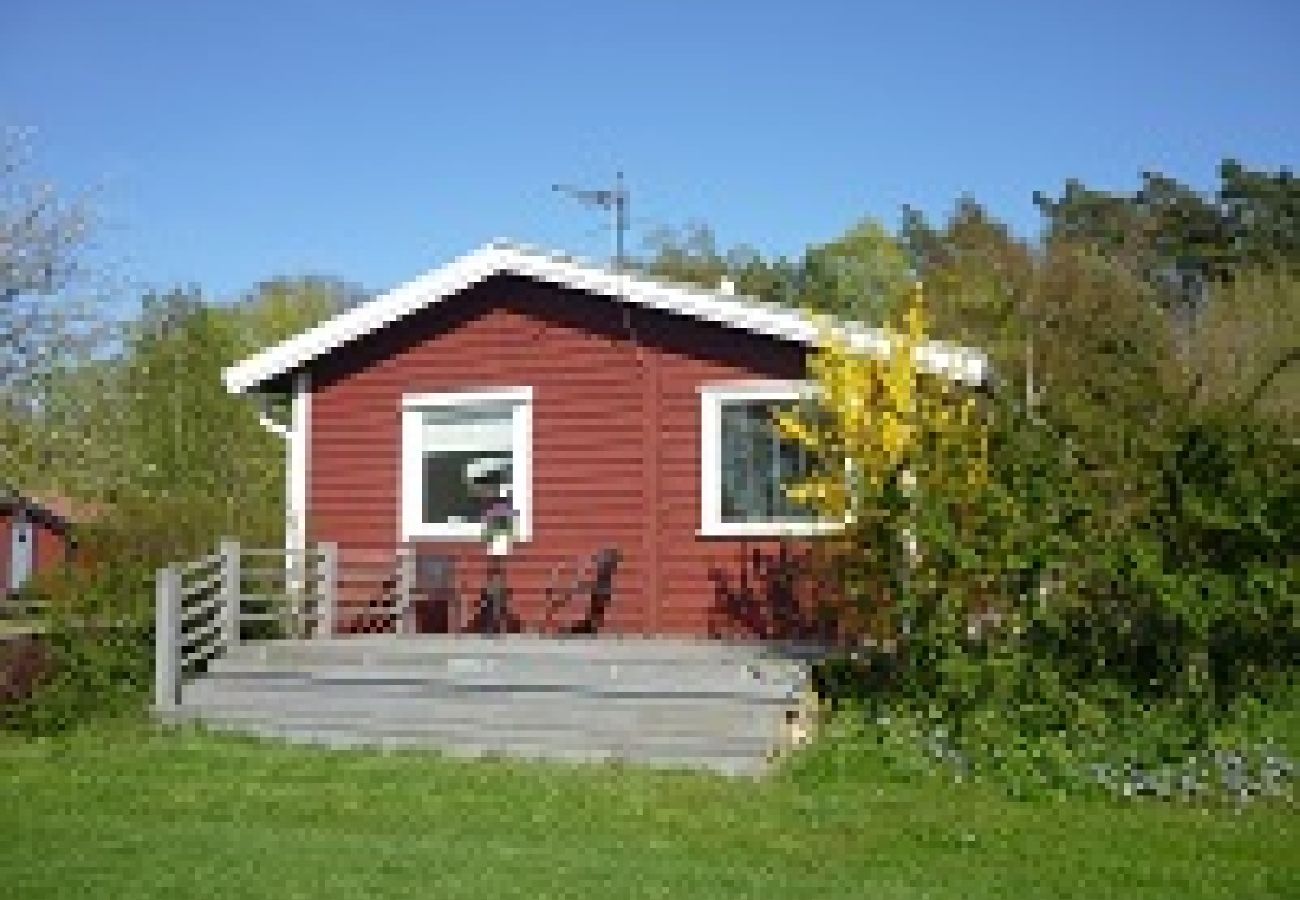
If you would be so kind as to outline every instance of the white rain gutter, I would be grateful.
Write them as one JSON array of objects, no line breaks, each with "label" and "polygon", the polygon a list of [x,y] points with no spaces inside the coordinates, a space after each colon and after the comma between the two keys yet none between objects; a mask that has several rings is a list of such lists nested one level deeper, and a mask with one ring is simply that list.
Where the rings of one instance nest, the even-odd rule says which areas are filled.
[{"label": "white rain gutter", "polygon": [[310,438],[310,412],[311,392],[310,379],[308,373],[299,373],[294,377],[290,422],[287,426],[270,416],[268,399],[264,396],[259,397],[258,419],[265,429],[286,441],[285,496],[285,549],[289,551],[303,551],[306,547],[306,521],[308,450]]}]

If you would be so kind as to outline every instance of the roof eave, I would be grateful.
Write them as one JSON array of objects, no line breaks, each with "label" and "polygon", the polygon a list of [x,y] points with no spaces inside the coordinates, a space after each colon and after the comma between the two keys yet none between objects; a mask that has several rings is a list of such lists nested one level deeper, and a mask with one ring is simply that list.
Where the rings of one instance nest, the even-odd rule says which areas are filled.
[{"label": "roof eave", "polygon": [[[579,290],[807,346],[816,346],[827,326],[846,332],[861,351],[887,352],[889,343],[885,332],[850,323],[821,322],[799,310],[780,308],[749,297],[717,294],[690,287],[662,284],[619,272],[591,268],[576,261],[494,242],[288,339],[223,370],[223,381],[229,393],[246,393],[432,303],[439,302],[495,274],[508,273]],[[960,380],[979,382],[986,376],[986,360],[976,351],[935,342],[924,348],[934,366]]]}]

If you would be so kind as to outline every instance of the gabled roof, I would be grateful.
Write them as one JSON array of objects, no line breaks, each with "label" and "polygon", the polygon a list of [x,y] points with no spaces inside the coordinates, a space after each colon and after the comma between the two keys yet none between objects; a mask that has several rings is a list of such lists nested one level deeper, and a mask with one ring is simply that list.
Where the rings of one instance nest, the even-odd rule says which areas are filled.
[{"label": "gabled roof", "polygon": [[[510,274],[587,292],[600,297],[682,315],[736,329],[814,347],[826,325],[803,311],[763,302],[758,299],[651,280],[640,275],[614,271],[587,262],[509,243],[494,242],[331,318],[222,371],[226,388],[234,394],[249,391],[419,310],[447,300],[492,275]],[[925,367],[962,381],[978,383],[986,377],[987,359],[981,351],[935,342],[918,349],[918,359]],[[849,322],[831,322],[830,327],[861,352],[888,354],[888,332]]]},{"label": "gabled roof", "polygon": [[35,521],[59,530],[64,530],[70,525],[90,523],[101,517],[104,511],[99,505],[80,502],[62,494],[21,492],[13,488],[0,486],[0,512],[9,513],[19,509]]}]

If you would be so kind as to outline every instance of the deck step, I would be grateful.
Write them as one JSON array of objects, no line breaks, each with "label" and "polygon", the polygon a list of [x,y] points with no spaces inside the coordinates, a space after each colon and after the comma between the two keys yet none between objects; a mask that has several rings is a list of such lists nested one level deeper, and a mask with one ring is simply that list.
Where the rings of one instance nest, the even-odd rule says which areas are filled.
[{"label": "deck step", "polygon": [[620,760],[742,774],[760,773],[783,742],[787,714],[796,707],[809,681],[807,650],[683,641],[577,639],[552,641],[525,637],[477,638],[385,635],[241,645],[183,688],[179,707],[158,712],[166,722],[200,722],[213,728],[332,746],[421,746],[467,756],[497,755],[568,760]]},{"label": "deck step", "polygon": [[198,718],[231,718],[272,719],[292,724],[329,721],[372,727],[393,727],[418,729],[476,729],[502,733],[534,731],[557,735],[563,733],[624,735],[651,738],[695,737],[722,740],[753,740],[770,744],[780,739],[782,716],[754,716],[750,710],[689,710],[670,713],[638,709],[558,708],[547,710],[502,706],[484,710],[468,708],[441,709],[403,705],[362,709],[345,707],[325,702],[290,707],[247,700],[240,702],[216,702],[184,705],[185,714]]},{"label": "deck step", "polygon": [[462,647],[442,641],[427,643],[409,640],[384,644],[366,640],[353,648],[348,640],[335,640],[292,642],[294,646],[242,645],[212,667],[214,673],[245,674],[258,671],[346,671],[360,673],[411,670],[461,681],[478,677],[486,680],[519,678],[559,683],[588,678],[629,682],[666,675],[679,682],[733,680],[747,687],[751,682],[779,685],[801,680],[807,667],[801,660],[766,656],[750,648],[725,648],[711,656],[690,645],[668,649],[642,646],[650,642],[620,642],[613,649],[600,642],[558,642],[559,650],[533,639],[519,642],[477,639]]},{"label": "deck step", "polygon": [[578,763],[633,763],[657,768],[703,770],[734,776],[759,776],[770,770],[771,756],[746,748],[733,753],[721,752],[715,747],[704,751],[694,747],[649,747],[637,744],[613,745],[587,739],[560,744],[552,740],[530,742],[523,740],[454,739],[445,736],[431,741],[429,735],[347,728],[324,729],[298,728],[276,723],[254,723],[216,719],[203,722],[208,728],[293,743],[316,745],[338,749],[360,747],[387,749],[426,749],[454,757],[472,758],[493,757]]},{"label": "deck step", "polygon": [[377,655],[391,657],[406,656],[454,658],[501,659],[525,657],[559,659],[576,659],[585,663],[609,660],[713,664],[718,663],[766,661],[776,663],[807,662],[819,658],[824,648],[812,644],[735,642],[649,638],[556,638],[528,635],[488,636],[466,635],[361,635],[344,637],[243,643],[231,650],[231,657],[244,659],[309,661],[333,658],[350,663]]},{"label": "deck step", "polygon": [[473,691],[398,695],[369,693],[364,691],[306,690],[283,692],[199,682],[185,686],[182,695],[183,704],[196,706],[253,704],[282,709],[304,709],[321,708],[344,709],[359,713],[410,710],[426,715],[462,712],[483,715],[499,714],[532,715],[539,718],[561,714],[590,714],[601,711],[621,712],[646,718],[696,716],[716,718],[730,716],[763,718],[785,709],[788,705],[767,702],[753,703],[731,697],[685,696],[670,694],[613,695],[571,692],[534,693]]},{"label": "deck step", "polygon": [[720,670],[712,673],[676,672],[665,666],[639,671],[621,667],[596,666],[559,672],[550,669],[513,665],[511,672],[467,667],[462,672],[408,667],[360,666],[345,667],[336,664],[328,667],[227,665],[212,669],[205,681],[229,686],[233,689],[274,691],[286,693],[327,690],[341,693],[358,692],[376,696],[515,693],[539,695],[571,693],[612,696],[664,696],[735,698],[756,702],[782,703],[797,695],[804,685],[801,678],[784,676],[779,680],[764,679],[742,670]]},{"label": "deck step", "polygon": [[271,726],[302,732],[363,732],[381,736],[404,736],[427,743],[460,742],[570,746],[586,745],[680,752],[711,753],[727,755],[761,755],[771,748],[773,737],[761,734],[722,734],[703,732],[668,732],[630,727],[589,725],[585,723],[554,723],[550,724],[501,722],[396,719],[389,717],[376,719],[319,712],[308,715],[287,716],[267,710],[206,711],[198,716],[182,713],[174,721],[192,720],[212,724]]}]

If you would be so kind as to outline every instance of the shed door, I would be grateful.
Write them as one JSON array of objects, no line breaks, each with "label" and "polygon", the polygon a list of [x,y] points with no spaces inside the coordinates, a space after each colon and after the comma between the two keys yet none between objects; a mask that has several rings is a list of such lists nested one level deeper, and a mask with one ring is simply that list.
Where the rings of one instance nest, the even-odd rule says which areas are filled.
[{"label": "shed door", "polygon": [[13,520],[11,531],[11,539],[9,589],[16,590],[24,585],[30,575],[34,556],[33,554],[35,534],[33,523],[19,513]]}]

